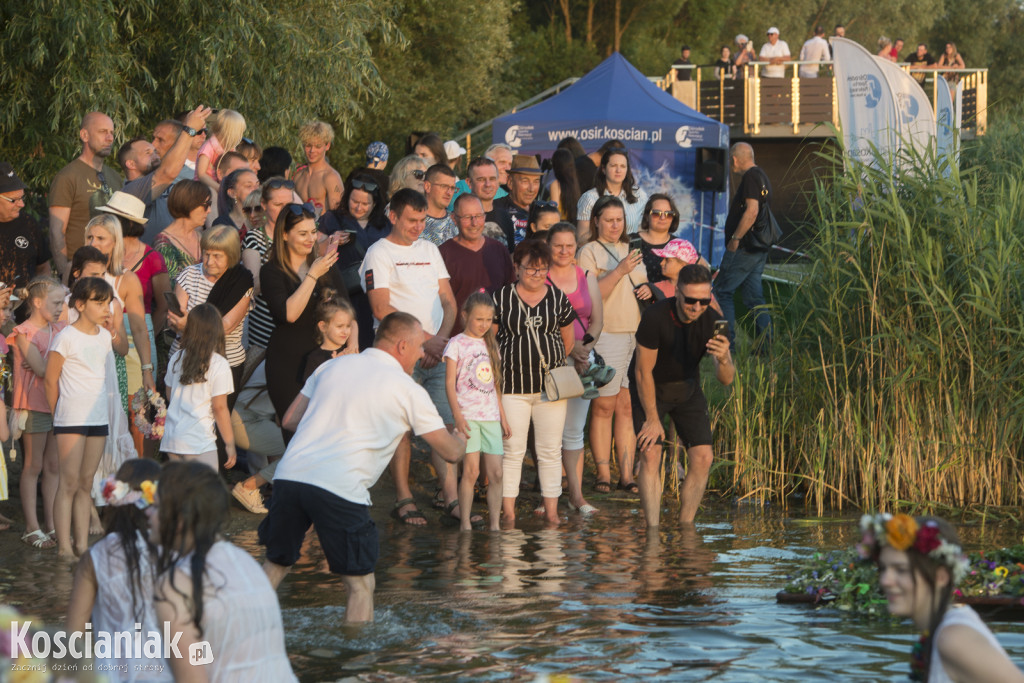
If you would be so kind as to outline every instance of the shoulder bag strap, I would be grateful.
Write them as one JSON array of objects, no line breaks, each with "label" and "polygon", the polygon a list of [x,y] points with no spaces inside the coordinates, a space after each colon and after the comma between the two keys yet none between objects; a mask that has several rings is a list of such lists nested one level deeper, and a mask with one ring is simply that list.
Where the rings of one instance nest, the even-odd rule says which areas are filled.
[{"label": "shoulder bag strap", "polygon": [[524,323],[529,330],[540,357],[542,369],[546,373],[549,368],[540,343],[539,335],[535,327],[532,323],[532,319],[526,307],[513,284],[513,293],[518,303],[520,309],[525,319]]},{"label": "shoulder bag strap", "polygon": [[[615,259],[616,267],[621,260],[614,251],[609,248],[607,244],[604,243],[599,240],[595,240]],[[627,273],[627,277],[630,283],[633,286],[634,290],[637,286],[633,280],[632,281],[631,273]]]}]

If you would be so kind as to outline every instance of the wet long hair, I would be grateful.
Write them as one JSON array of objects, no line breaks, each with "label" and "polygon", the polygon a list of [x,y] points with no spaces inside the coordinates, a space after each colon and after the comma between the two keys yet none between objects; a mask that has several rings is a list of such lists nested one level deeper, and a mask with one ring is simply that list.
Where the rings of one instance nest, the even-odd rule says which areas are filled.
[{"label": "wet long hair", "polygon": [[186,593],[175,583],[175,570],[187,557],[191,573],[192,597],[185,602],[201,638],[203,632],[202,622],[204,610],[204,583],[207,579],[206,558],[213,545],[218,541],[229,517],[229,503],[227,489],[217,473],[207,465],[197,461],[176,461],[165,464],[158,488],[159,504],[159,545],[162,550],[157,567],[157,578],[168,577],[166,586],[154,592],[155,601],[167,601],[167,587],[185,597]]},{"label": "wet long hair", "polygon": [[222,316],[213,304],[204,303],[198,305],[188,313],[186,325],[181,340],[181,352],[176,361],[181,383],[183,385],[205,382],[214,352],[225,356],[225,337]]},{"label": "wet long hair", "polygon": [[[483,338],[489,356],[496,393],[500,398],[502,389],[501,383],[502,377],[499,348],[492,325],[486,331]],[[484,291],[476,291],[469,295],[461,308],[468,325],[468,318],[476,307],[485,306],[491,310],[492,315],[495,311],[495,304],[493,298]]]},{"label": "wet long hair", "polygon": [[604,152],[602,155],[599,167],[595,175],[595,188],[599,197],[604,196],[607,191],[607,183],[606,168],[611,158],[617,155],[622,156],[626,159],[627,171],[622,183],[622,191],[625,195],[626,201],[631,204],[637,203],[638,199],[634,191],[636,186],[636,182],[632,172],[629,153],[625,148],[611,148]]},{"label": "wet long hair", "polygon": [[[132,601],[132,612],[136,622],[142,622],[146,606],[142,600],[148,600],[144,586],[151,585],[155,579],[155,568],[157,560],[157,547],[149,540],[149,524],[146,511],[133,504],[115,506],[111,505],[103,507],[104,535],[116,534],[125,560]],[[131,491],[141,491],[141,484],[145,481],[157,482],[161,474],[161,467],[155,460],[133,458],[124,462],[116,472],[116,479],[129,485]],[[143,559],[146,560],[146,576],[143,575]],[[139,543],[140,535],[143,543]]]}]

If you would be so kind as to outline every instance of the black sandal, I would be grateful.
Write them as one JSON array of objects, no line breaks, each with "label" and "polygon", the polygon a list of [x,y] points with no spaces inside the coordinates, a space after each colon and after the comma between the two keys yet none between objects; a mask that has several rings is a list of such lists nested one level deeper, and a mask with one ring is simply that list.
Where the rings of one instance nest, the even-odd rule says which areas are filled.
[{"label": "black sandal", "polygon": [[632,482],[624,484],[620,481],[617,486],[617,490],[625,491],[633,495],[639,495],[639,488],[636,482]]},{"label": "black sandal", "polygon": [[600,481],[595,482],[593,489],[595,493],[602,494],[607,494],[611,493],[611,481]]},{"label": "black sandal", "polygon": [[400,509],[409,505],[415,505],[415,501],[411,498],[408,498],[397,501],[390,513],[392,517],[410,526],[424,526],[413,524],[408,520],[417,519],[421,519],[427,521],[425,516],[416,507],[403,513],[398,512]]},{"label": "black sandal", "polygon": [[[461,526],[461,518],[454,515],[454,510],[459,506],[459,502],[457,499],[445,506],[445,513],[449,520],[454,520]],[[479,514],[475,515],[471,515],[470,523],[472,528],[477,529],[482,528],[485,523],[484,519]]]}]

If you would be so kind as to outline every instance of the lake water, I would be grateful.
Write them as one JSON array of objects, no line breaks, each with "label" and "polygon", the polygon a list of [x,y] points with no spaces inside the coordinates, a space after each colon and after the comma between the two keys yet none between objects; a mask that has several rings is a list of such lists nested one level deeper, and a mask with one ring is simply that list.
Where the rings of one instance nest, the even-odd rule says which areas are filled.
[{"label": "lake water", "polygon": [[[377,569],[376,623],[353,629],[342,628],[345,598],[343,584],[328,572],[319,544],[310,539],[299,563],[279,589],[288,648],[295,670],[303,681],[497,680],[688,681],[906,680],[909,650],[917,637],[910,626],[861,618],[834,610],[776,604],[775,595],[796,563],[813,552],[848,547],[855,542],[856,514],[812,519],[801,512],[714,503],[700,513],[696,530],[682,531],[674,521],[675,508],[663,516],[664,528],[647,533],[635,499],[593,497],[602,512],[589,519],[565,512],[563,525],[551,530],[525,513],[514,531],[463,533],[439,524],[432,513],[430,528],[416,529],[401,526],[378,508],[374,514],[381,531],[381,558]],[[53,555],[28,550],[6,533],[0,563],[0,601],[15,600],[26,610],[52,622],[61,620],[72,580],[69,570],[54,566]],[[968,549],[1018,543],[1021,529],[963,527]],[[255,532],[257,517],[234,510],[231,539],[262,560]],[[999,639],[1018,663],[1024,663],[1024,624],[994,622]]]}]

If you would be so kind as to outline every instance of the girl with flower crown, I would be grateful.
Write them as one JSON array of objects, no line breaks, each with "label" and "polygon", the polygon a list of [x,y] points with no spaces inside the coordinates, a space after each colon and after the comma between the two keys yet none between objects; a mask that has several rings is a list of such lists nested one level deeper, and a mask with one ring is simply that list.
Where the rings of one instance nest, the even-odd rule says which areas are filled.
[{"label": "girl with flower crown", "polygon": [[[92,624],[93,633],[131,632],[141,639],[140,650],[150,637],[150,632],[163,633],[157,622],[153,593],[157,560],[156,547],[149,540],[149,523],[146,510],[153,502],[161,467],[154,460],[136,459],[125,460],[116,473],[103,482],[102,493],[105,503],[105,536],[94,544],[80,559],[76,570],[68,609],[66,627],[69,632],[84,630],[87,622]],[[120,680],[173,681],[170,668],[160,655],[139,660],[132,658],[133,652],[126,652],[118,659],[96,659],[96,664],[110,665],[106,670],[121,672]],[[164,652],[161,642],[159,652]]]},{"label": "girl with flower crown", "polygon": [[911,618],[923,634],[912,654],[910,680],[932,683],[1019,683],[1024,682],[1024,675],[1009,658],[992,633],[971,607],[951,604],[953,589],[966,574],[968,565],[955,529],[942,518],[880,514],[864,516],[861,521],[863,540],[859,547],[862,555],[873,559],[878,563],[880,585],[886,597],[890,614]]}]

